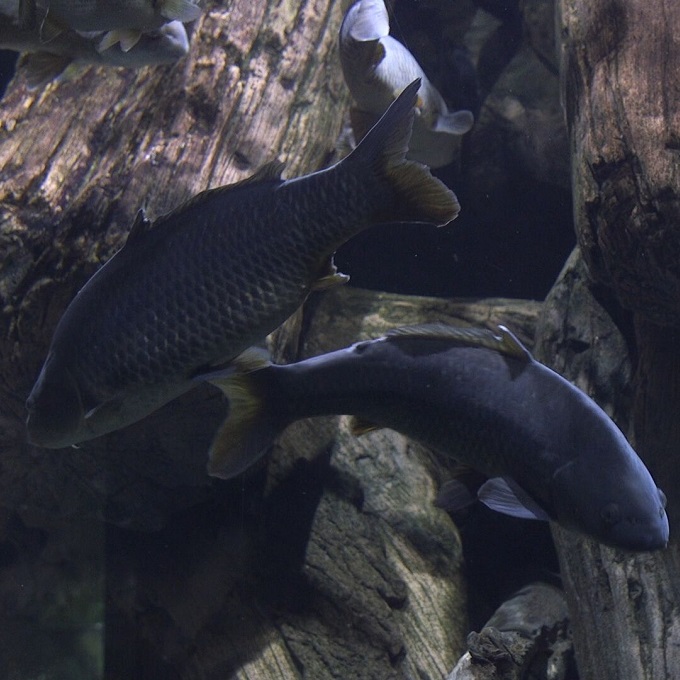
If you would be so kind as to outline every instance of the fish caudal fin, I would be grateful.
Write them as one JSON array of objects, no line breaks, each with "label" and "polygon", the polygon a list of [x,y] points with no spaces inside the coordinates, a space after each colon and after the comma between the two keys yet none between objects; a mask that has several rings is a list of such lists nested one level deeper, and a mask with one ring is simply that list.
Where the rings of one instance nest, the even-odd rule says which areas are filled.
[{"label": "fish caudal fin", "polygon": [[253,372],[243,372],[243,368],[239,367],[237,358],[235,366],[227,369],[222,377],[218,374],[205,377],[208,381],[222,390],[229,400],[229,414],[218,430],[209,451],[208,473],[212,476],[228,479],[240,474],[262,457],[288,424],[270,413],[267,404],[272,398],[271,394],[273,390],[259,368],[264,368],[265,364],[255,365],[245,369]]},{"label": "fish caudal fin", "polygon": [[422,222],[442,226],[453,220],[461,209],[454,193],[440,181],[432,176],[427,166],[405,159],[412,130],[417,95],[421,80],[417,79],[406,87],[343,163],[359,163],[371,167],[376,176],[391,186],[394,197],[389,206],[376,206],[375,220],[383,222]]}]

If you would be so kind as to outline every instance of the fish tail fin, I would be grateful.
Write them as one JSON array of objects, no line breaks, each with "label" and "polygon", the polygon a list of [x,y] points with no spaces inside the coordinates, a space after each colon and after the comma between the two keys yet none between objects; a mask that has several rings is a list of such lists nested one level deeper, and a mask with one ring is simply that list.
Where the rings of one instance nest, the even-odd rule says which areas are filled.
[{"label": "fish tail fin", "polygon": [[406,159],[414,119],[420,78],[408,85],[361,141],[356,148],[343,162],[368,165],[377,177],[389,185],[394,196],[389,208],[377,205],[375,219],[384,222],[422,222],[442,226],[453,220],[458,214],[460,207],[455,193],[439,180],[432,176],[428,167],[420,163]]},{"label": "fish tail fin", "polygon": [[265,366],[261,365],[244,370],[238,366],[229,370],[223,378],[218,374],[206,379],[225,393],[229,403],[229,413],[215,435],[209,451],[208,473],[212,476],[228,479],[236,476],[244,471],[262,457],[288,424],[287,420],[276,417],[269,405],[272,401],[276,402],[276,389]]}]

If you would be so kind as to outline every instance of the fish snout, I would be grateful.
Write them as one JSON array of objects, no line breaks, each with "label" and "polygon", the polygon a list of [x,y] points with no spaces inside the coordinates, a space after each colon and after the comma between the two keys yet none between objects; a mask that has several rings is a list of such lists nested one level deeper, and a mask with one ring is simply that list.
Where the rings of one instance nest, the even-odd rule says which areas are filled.
[{"label": "fish snout", "polygon": [[26,402],[28,413],[26,424],[28,442],[34,445],[49,448],[61,448],[72,444],[82,421],[83,414],[79,388],[69,371],[51,371],[49,358],[48,358]]},{"label": "fish snout", "polygon": [[608,504],[601,510],[601,518],[606,528],[606,543],[621,548],[634,551],[652,551],[666,548],[669,540],[669,525],[664,503],[665,497],[661,491],[659,498],[659,503],[644,514],[629,516],[624,516],[619,506],[615,503]]}]

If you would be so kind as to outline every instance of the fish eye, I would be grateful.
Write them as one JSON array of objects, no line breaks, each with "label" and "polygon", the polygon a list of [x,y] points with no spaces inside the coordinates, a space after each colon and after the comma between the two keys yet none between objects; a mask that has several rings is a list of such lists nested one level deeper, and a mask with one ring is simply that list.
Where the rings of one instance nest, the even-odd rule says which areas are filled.
[{"label": "fish eye", "polygon": [[621,512],[618,504],[614,503],[609,503],[602,509],[600,515],[605,524],[611,526],[617,524],[621,519]]},{"label": "fish eye", "polygon": [[662,506],[665,510],[667,503],[667,498],[663,491],[659,488],[657,488],[657,489]]}]

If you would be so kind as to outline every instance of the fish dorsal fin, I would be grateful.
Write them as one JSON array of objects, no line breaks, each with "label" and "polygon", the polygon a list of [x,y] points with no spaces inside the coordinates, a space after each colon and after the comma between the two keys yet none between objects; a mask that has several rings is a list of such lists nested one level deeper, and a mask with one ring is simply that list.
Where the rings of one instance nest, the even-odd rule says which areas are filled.
[{"label": "fish dorsal fin", "polygon": [[429,339],[449,342],[453,345],[468,347],[477,347],[490,349],[512,357],[527,361],[533,360],[531,354],[521,343],[505,326],[499,326],[499,335],[486,328],[449,326],[442,323],[433,323],[395,328],[387,332],[385,337],[389,340],[398,341],[403,338],[414,338]]},{"label": "fish dorsal fin", "polygon": [[272,161],[264,165],[251,176],[235,183],[202,191],[170,211],[153,222],[147,218],[143,209],[138,212],[126,242],[126,246],[131,243],[136,244],[146,235],[150,232],[160,228],[177,214],[181,214],[192,206],[201,202],[208,196],[213,194],[226,193],[251,185],[269,182],[278,184],[283,182],[281,175],[284,165],[281,161]]},{"label": "fish dorsal fin", "polygon": [[224,188],[233,188],[245,186],[252,183],[252,184],[271,181],[276,182],[282,182],[282,173],[285,168],[285,163],[275,160],[266,163],[259,168],[253,175],[230,185]]},{"label": "fish dorsal fin", "polygon": [[137,241],[152,228],[152,222],[146,215],[144,208],[140,208],[137,213],[127,238],[125,245],[126,246]]},{"label": "fish dorsal fin", "polygon": [[164,221],[172,217],[177,213],[183,212],[195,204],[202,202],[207,197],[211,195],[225,194],[237,190],[253,185],[268,183],[279,184],[284,181],[281,176],[285,164],[279,161],[272,161],[265,164],[261,167],[252,175],[234,183],[205,190],[197,194],[183,203],[179,205],[161,218],[158,219]]}]

